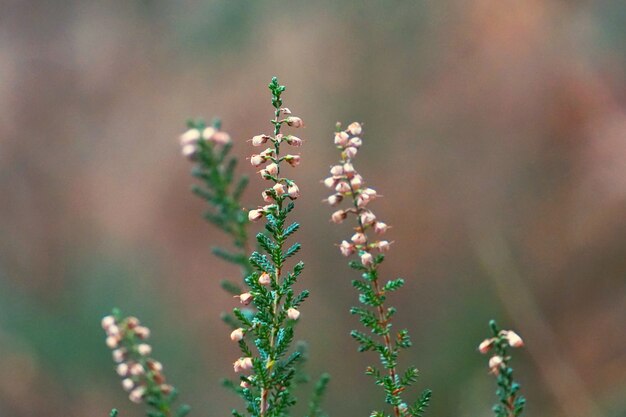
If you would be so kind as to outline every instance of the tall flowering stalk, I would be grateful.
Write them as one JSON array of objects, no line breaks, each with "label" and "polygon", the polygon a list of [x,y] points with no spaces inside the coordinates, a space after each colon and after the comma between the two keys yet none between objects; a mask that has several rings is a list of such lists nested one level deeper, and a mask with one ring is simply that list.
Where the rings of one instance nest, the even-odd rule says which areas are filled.
[{"label": "tall flowering stalk", "polygon": [[[297,402],[291,391],[296,371],[296,366],[301,357],[301,351],[290,352],[290,346],[294,336],[294,326],[300,315],[299,306],[309,295],[307,289],[296,295],[292,289],[305,264],[298,262],[290,273],[285,267],[285,262],[300,250],[300,243],[295,243],[285,249],[287,239],[299,229],[299,223],[287,224],[288,215],[294,208],[294,202],[301,194],[295,182],[282,174],[281,170],[286,163],[294,167],[300,163],[299,155],[281,154],[281,145],[301,146],[302,140],[295,136],[281,132],[284,127],[300,128],[304,125],[301,119],[291,115],[289,109],[282,107],[281,95],[285,89],[274,77],[269,85],[274,108],[273,133],[254,136],[251,140],[253,147],[269,146],[264,150],[250,157],[251,165],[262,168],[258,174],[272,185],[262,191],[262,199],[266,204],[248,212],[248,219],[255,222],[265,218],[265,233],[261,232],[256,237],[260,249],[252,253],[248,261],[255,270],[244,279],[249,289],[236,296],[242,305],[254,304],[256,312],[236,308],[232,311],[241,324],[229,335],[239,346],[243,355],[233,363],[234,371],[241,374],[240,394],[247,404],[246,410],[250,415],[264,417],[285,415],[287,409]],[[243,416],[238,411],[233,410],[234,416]],[[249,341],[255,346],[255,353],[250,346]]]},{"label": "tall flowering stalk", "polygon": [[497,380],[497,388],[496,392],[499,402],[492,407],[496,417],[516,417],[522,414],[527,400],[521,395],[519,395],[520,385],[513,380],[513,370],[509,365],[511,357],[508,353],[508,347],[518,348],[524,345],[523,341],[519,335],[511,330],[503,330],[499,329],[495,321],[491,320],[489,324],[493,336],[480,343],[478,350],[484,354],[492,354],[489,360],[490,373],[496,376]]},{"label": "tall flowering stalk", "polygon": [[[176,400],[177,394],[173,386],[167,383],[163,371],[163,365],[151,357],[152,347],[146,342],[150,335],[150,330],[141,324],[136,317],[123,317],[118,310],[114,310],[112,314],[102,319],[102,326],[106,334],[106,344],[112,351],[113,360],[116,364],[116,372],[122,379],[121,383],[124,390],[129,392],[129,399],[138,404],[144,402],[152,408],[146,411],[149,417],[184,417],[191,409],[186,405],[180,406],[177,410],[173,410],[173,404]],[[112,416],[117,416],[117,409],[110,412]]]},{"label": "tall flowering stalk", "polygon": [[[400,351],[411,346],[408,330],[404,329],[394,334],[392,330],[392,318],[396,311],[394,307],[386,307],[387,294],[403,287],[404,281],[400,278],[382,283],[379,274],[379,269],[384,259],[382,252],[389,250],[391,243],[386,240],[379,240],[371,235],[383,235],[390,227],[378,219],[367,206],[380,195],[373,189],[366,187],[363,178],[354,168],[353,160],[362,144],[362,126],[356,122],[351,124],[343,131],[338,123],[334,141],[341,154],[340,161],[330,169],[331,176],[324,180],[325,185],[335,191],[326,201],[333,207],[347,200],[349,208],[336,210],[330,218],[335,223],[341,223],[349,216],[354,216],[356,223],[355,232],[349,240],[342,241],[338,248],[345,257],[357,255],[360,260],[349,262],[352,268],[362,272],[362,279],[353,280],[353,285],[359,292],[359,301],[365,307],[352,307],[351,313],[357,315],[364,326],[370,330],[369,334],[354,330],[350,334],[359,344],[359,351],[376,351],[379,355],[383,371],[373,366],[367,367],[366,374],[373,376],[377,385],[383,387],[385,394],[385,402],[392,406],[394,417],[421,416],[430,401],[431,391],[426,389],[410,407],[403,399],[404,391],[417,380],[418,372],[415,367],[410,367],[401,374],[398,369],[398,356]],[[372,416],[382,417],[386,415],[383,411],[373,411]]]}]

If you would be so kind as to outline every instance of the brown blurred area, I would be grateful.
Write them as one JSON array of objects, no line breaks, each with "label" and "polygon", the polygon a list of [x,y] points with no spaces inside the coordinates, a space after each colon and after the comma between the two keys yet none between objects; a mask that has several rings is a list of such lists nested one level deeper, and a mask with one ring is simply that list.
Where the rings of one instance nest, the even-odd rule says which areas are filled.
[{"label": "brown blurred area", "polygon": [[[364,142],[357,168],[384,197],[372,206],[378,216],[394,226],[387,236],[396,242],[384,265],[385,276],[406,278],[406,290],[391,299],[398,307],[398,325],[410,329],[415,346],[403,360],[420,368],[419,387],[432,387],[435,397],[427,416],[488,416],[495,397],[484,359],[474,349],[486,334],[489,317],[520,332],[528,347],[516,353],[514,364],[528,402],[528,416],[575,417],[626,417],[626,3],[616,0],[578,1],[477,1],[286,2],[125,0],[104,2],[5,0],[0,5],[0,416],[106,416],[110,407],[120,407],[122,416],[142,416],[142,409],[129,403],[118,384],[98,320],[114,306],[140,317],[153,331],[154,353],[195,414],[225,415],[239,401],[219,386],[219,378],[232,375],[231,362],[239,356],[218,316],[234,304],[218,287],[222,277],[237,278],[238,270],[211,256],[210,248],[226,238],[202,220],[203,203],[190,194],[189,164],[179,155],[177,139],[188,117],[219,115],[236,142],[235,152],[243,157],[251,151],[245,139],[268,130],[271,111],[266,84],[274,74],[287,86],[284,103],[305,120],[303,163],[292,175],[304,192],[296,210],[306,269],[302,284],[313,292],[303,311],[298,336],[310,342],[309,370],[315,375],[328,369],[333,377],[325,409],[332,415],[366,415],[384,399],[362,371],[375,357],[358,353],[347,332],[358,323],[347,311],[357,300],[349,281],[354,277],[333,245],[350,234],[349,227],[330,227],[322,179],[337,157],[331,141],[336,120],[365,122]],[[258,204],[261,181],[254,176],[245,198],[250,207]],[[242,173],[255,174],[249,164],[241,163]]]}]

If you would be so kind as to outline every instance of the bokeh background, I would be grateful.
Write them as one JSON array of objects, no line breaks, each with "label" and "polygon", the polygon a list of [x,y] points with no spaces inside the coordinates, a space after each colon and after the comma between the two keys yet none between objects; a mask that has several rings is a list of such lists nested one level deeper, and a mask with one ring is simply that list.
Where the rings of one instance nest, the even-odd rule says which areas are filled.
[{"label": "bokeh background", "polygon": [[[330,371],[333,377],[325,407],[330,415],[367,415],[383,399],[363,370],[376,357],[358,353],[348,333],[358,322],[346,312],[357,299],[349,281],[353,275],[333,245],[350,234],[349,227],[330,226],[321,180],[337,156],[331,137],[336,120],[365,122],[364,147],[357,162],[365,178],[386,197],[373,205],[378,216],[395,226],[387,236],[396,242],[384,267],[386,277],[404,276],[409,285],[392,299],[399,309],[398,325],[410,329],[415,346],[403,360],[418,365],[422,376],[417,387],[435,390],[430,416],[489,416],[494,393],[485,358],[475,352],[491,317],[521,333],[528,347],[516,353],[515,368],[527,396],[529,416],[574,417],[626,417],[626,3],[619,0],[288,1],[241,1],[159,0],[63,1],[3,0],[0,7],[0,416],[105,416],[114,405],[126,416],[142,416],[142,408],[129,403],[119,385],[98,320],[114,306],[140,317],[153,331],[154,355],[165,363],[167,375],[194,409],[193,415],[226,415],[240,401],[218,385],[219,378],[232,375],[231,363],[238,355],[218,314],[232,307],[234,301],[219,289],[220,278],[237,278],[238,270],[211,255],[210,248],[226,238],[201,219],[204,203],[190,194],[190,164],[180,156],[177,139],[188,117],[219,115],[237,143],[235,152],[242,156],[252,151],[244,140],[268,130],[271,111],[266,85],[273,74],[288,86],[285,103],[305,120],[303,163],[292,175],[304,191],[297,210],[307,269],[302,281],[314,294],[304,308],[298,335],[310,342],[310,372]],[[261,181],[254,176],[245,200],[250,207],[258,204]],[[244,163],[240,170],[253,175],[253,168]]]}]

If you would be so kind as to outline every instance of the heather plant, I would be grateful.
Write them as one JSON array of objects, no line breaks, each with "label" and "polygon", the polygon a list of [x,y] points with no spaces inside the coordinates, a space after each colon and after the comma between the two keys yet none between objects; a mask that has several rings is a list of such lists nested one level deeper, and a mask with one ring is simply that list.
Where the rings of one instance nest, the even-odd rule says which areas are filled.
[{"label": "heather plant", "polygon": [[[237,158],[229,156],[234,143],[216,119],[209,126],[202,120],[189,121],[187,131],[180,136],[181,153],[193,163],[192,174],[198,181],[192,188],[192,192],[207,202],[204,218],[226,234],[232,244],[212,248],[215,255],[240,268],[241,280],[224,279],[220,284],[239,305],[221,317],[230,328],[230,339],[236,344],[240,353],[233,353],[233,371],[237,377],[224,379],[223,385],[243,399],[244,411],[232,410],[233,416],[274,417],[290,416],[297,401],[295,389],[311,379],[303,369],[307,354],[305,342],[294,343],[295,327],[300,318],[300,307],[309,295],[308,289],[296,293],[294,288],[304,269],[303,261],[290,261],[300,252],[301,244],[292,241],[300,225],[291,219],[301,190],[288,172],[299,165],[301,156],[292,152],[304,142],[288,130],[303,128],[303,121],[284,106],[282,96],[285,88],[274,76],[269,85],[273,110],[270,132],[253,136],[249,141],[258,150],[248,158],[267,185],[261,192],[262,204],[248,211],[242,206],[241,198],[248,184],[248,178],[236,174]],[[400,353],[412,346],[408,329],[395,330],[392,323],[397,309],[389,304],[389,296],[403,287],[404,279],[384,279],[380,269],[393,242],[381,238],[391,227],[376,217],[369,205],[382,195],[366,185],[364,179],[355,169],[354,160],[362,145],[363,126],[355,121],[344,129],[337,123],[334,141],[340,155],[339,162],[331,167],[330,176],[322,182],[334,192],[325,201],[333,207],[346,204],[332,213],[331,221],[337,224],[353,219],[354,234],[338,245],[342,255],[355,258],[348,265],[361,274],[351,282],[358,292],[359,306],[352,307],[349,312],[358,317],[365,330],[352,330],[351,335],[357,342],[359,352],[371,351],[378,354],[379,364],[367,366],[366,372],[383,391],[385,407],[370,413],[374,417],[418,417],[423,415],[431,399],[431,390],[425,389],[412,402],[408,390],[418,380],[418,370],[414,365],[402,370],[398,364]],[[102,321],[118,372],[131,401],[148,405],[148,417],[183,417],[191,410],[185,404],[175,409],[176,390],[165,381],[162,364],[151,358],[152,347],[145,342],[151,332],[134,317],[123,317],[117,309]],[[496,417],[517,417],[523,412],[525,400],[519,393],[520,385],[513,380],[508,348],[523,346],[522,339],[513,331],[499,329],[493,320],[490,324],[492,336],[480,344],[479,351],[485,354],[493,351],[489,364],[490,373],[497,377],[497,395],[499,402],[493,407]],[[323,373],[313,388],[308,405],[307,417],[325,416],[320,406],[329,381],[328,374]],[[250,229],[254,223],[263,223],[264,229],[252,240]],[[112,409],[110,416],[117,416],[117,409]]]},{"label": "heather plant", "polygon": [[[358,173],[353,164],[353,160],[362,144],[362,125],[354,121],[344,131],[338,123],[334,142],[340,152],[340,162],[330,168],[330,176],[324,180],[324,184],[335,192],[326,200],[332,207],[346,201],[349,208],[336,210],[330,218],[335,223],[343,223],[349,216],[354,218],[356,223],[355,232],[348,241],[344,239],[338,247],[345,257],[356,255],[359,260],[350,261],[348,266],[361,273],[361,279],[356,279],[351,282],[359,293],[360,306],[351,308],[349,312],[357,316],[369,333],[353,330],[350,335],[359,343],[359,352],[372,351],[378,353],[382,369],[376,366],[367,366],[366,373],[374,378],[376,385],[381,386],[385,394],[385,402],[391,406],[395,417],[414,416],[422,416],[431,399],[431,391],[427,389],[410,406],[404,399],[405,390],[417,381],[418,371],[416,367],[410,365],[403,373],[398,370],[398,357],[401,350],[409,348],[411,344],[408,330],[393,331],[392,320],[397,308],[388,305],[387,300],[388,294],[398,290],[404,285],[404,280],[400,278],[383,282],[379,274],[379,270],[385,258],[382,252],[389,251],[391,243],[386,240],[375,239],[371,234],[380,235],[385,234],[390,226],[379,220],[368,207],[380,195],[372,188],[366,187],[363,177]],[[382,411],[373,411],[371,416],[382,417],[388,415]]]}]

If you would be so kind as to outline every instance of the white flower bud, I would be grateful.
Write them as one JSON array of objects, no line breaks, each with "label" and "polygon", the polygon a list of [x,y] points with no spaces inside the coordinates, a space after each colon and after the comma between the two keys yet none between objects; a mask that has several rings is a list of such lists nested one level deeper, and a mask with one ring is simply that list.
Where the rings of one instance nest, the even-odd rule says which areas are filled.
[{"label": "white flower bud", "polygon": [[249,382],[244,380],[241,380],[240,385],[241,388],[245,388],[246,389],[250,388],[250,386],[251,386]]},{"label": "white flower bud", "polygon": [[502,357],[497,355],[492,357],[491,357],[489,361],[489,369],[490,367],[492,373],[497,375],[504,361]]},{"label": "white flower bud", "polygon": [[357,122],[353,122],[348,126],[347,130],[350,134],[355,135],[360,135],[362,131],[362,128],[361,124]]},{"label": "white flower bud", "polygon": [[135,334],[141,339],[145,340],[145,339],[149,338],[150,334],[150,329],[144,326],[137,326],[134,330]]},{"label": "white flower bud", "polygon": [[193,128],[188,130],[180,136],[180,142],[181,146],[192,145],[196,143],[200,138],[201,137],[200,133],[198,129]]},{"label": "white flower bud", "polygon": [[300,196],[300,192],[299,188],[295,183],[291,183],[289,186],[287,191],[290,198],[295,199],[299,197]]},{"label": "white flower bud", "polygon": [[325,186],[329,188],[331,188],[335,187],[337,181],[336,179],[332,177],[328,177],[323,181]]},{"label": "white flower bud", "polygon": [[365,244],[367,239],[365,234],[360,232],[356,232],[351,238],[352,242],[353,242],[358,245],[362,245]]},{"label": "white flower bud", "polygon": [[290,116],[285,119],[285,121],[288,126],[299,128],[303,126],[304,125],[302,120],[298,117],[292,116]]},{"label": "white flower bud", "polygon": [[238,342],[242,340],[244,336],[244,330],[243,328],[240,328],[233,330],[230,335],[230,339],[235,342]]},{"label": "white flower bud", "polygon": [[108,330],[108,328],[114,325],[115,325],[115,319],[113,316],[109,315],[104,317],[101,322],[102,327],[104,330]]},{"label": "white flower bud", "polygon": [[345,149],[345,153],[347,157],[347,158],[351,159],[355,158],[356,155],[358,151],[357,148],[353,147],[350,146]]},{"label": "white flower bud", "polygon": [[124,390],[128,392],[132,390],[134,387],[134,383],[132,379],[128,378],[122,380],[122,386]]},{"label": "white flower bud", "polygon": [[343,220],[345,220],[347,216],[347,213],[343,210],[336,210],[331,216],[331,221],[337,224],[339,224],[343,222]]},{"label": "white flower bud", "polygon": [[261,165],[265,162],[265,158],[262,156],[257,154],[250,156],[250,162],[252,166],[257,167]]},{"label": "white flower bud", "polygon": [[145,369],[143,367],[140,363],[134,363],[130,366],[129,370],[131,375],[136,376],[142,375],[145,373]]},{"label": "white flower bud", "polygon": [[376,245],[379,251],[384,252],[389,250],[390,248],[391,243],[385,240],[381,241],[379,241]]},{"label": "white flower bud", "polygon": [[363,225],[367,225],[372,224],[376,220],[376,216],[371,212],[370,211],[366,211],[360,214],[360,220]]},{"label": "white flower bud", "polygon": [[349,135],[344,131],[340,132],[335,133],[334,141],[335,145],[342,147],[345,147],[348,143]]},{"label": "white flower bud", "polygon": [[343,172],[346,176],[351,177],[355,172],[355,170],[352,164],[348,162],[343,165]]},{"label": "white flower bud", "polygon": [[239,372],[251,369],[253,365],[252,358],[248,357],[244,357],[246,358],[241,358],[236,361],[233,363],[233,367],[235,372]]},{"label": "white flower bud", "polygon": [[373,257],[369,252],[365,252],[360,256],[362,265],[366,267],[369,267],[373,265]]},{"label": "white flower bud", "polygon": [[356,148],[358,148],[362,145],[362,141],[361,138],[357,137],[354,137],[349,140],[349,146]]},{"label": "white flower bud", "polygon": [[267,164],[266,170],[265,168],[266,173],[272,176],[276,176],[278,173],[279,169],[277,164],[276,163],[272,163],[268,165]]},{"label": "white flower bud", "polygon": [[335,206],[338,204],[343,200],[343,196],[340,194],[335,194],[330,196],[324,201],[327,201],[331,206]]},{"label": "white flower bud", "polygon": [[292,114],[291,113],[291,112],[289,108],[280,108],[280,113],[288,115]]},{"label": "white flower bud", "polygon": [[106,330],[107,335],[117,337],[120,335],[120,330],[118,326],[116,325],[110,325]]},{"label": "white flower bud", "polygon": [[202,133],[202,138],[206,141],[212,141],[214,137],[214,136],[217,132],[217,130],[213,127],[208,127],[204,129]]},{"label": "white flower bud", "polygon": [[287,311],[287,315],[289,319],[293,320],[297,320],[299,318],[300,314],[300,313],[297,309],[293,308],[289,308]]},{"label": "white flower bud", "polygon": [[248,214],[248,219],[253,222],[258,220],[263,217],[265,211],[257,209],[252,209],[254,210],[250,210]]},{"label": "white flower bud", "polygon": [[505,336],[508,342],[511,347],[521,347],[525,344],[524,343],[522,339],[518,334],[511,330],[507,331]]},{"label": "white flower bud", "polygon": [[196,145],[190,144],[189,145],[185,145],[183,146],[181,151],[182,155],[190,160],[195,160],[197,149]]},{"label": "white flower bud", "polygon": [[123,377],[124,376],[128,375],[129,370],[129,366],[125,363],[120,363],[116,368],[116,372],[118,375]]},{"label": "white flower bud", "polygon": [[258,135],[254,136],[251,140],[253,146],[260,146],[266,143],[271,137],[267,135],[263,134],[262,135]]},{"label": "white flower bud", "polygon": [[339,165],[334,165],[336,166],[331,167],[330,172],[332,176],[337,177],[343,175],[344,171],[343,166]]},{"label": "white flower bud", "polygon": [[284,141],[293,146],[298,147],[302,146],[302,139],[292,135],[289,135],[284,138]]},{"label": "white flower bud", "polygon": [[343,194],[349,193],[351,190],[350,186],[347,182],[343,181],[341,181],[336,185],[335,189],[338,193]]},{"label": "white flower bud", "polygon": [[143,343],[144,344],[139,344],[137,347],[137,351],[140,355],[145,356],[149,356],[152,351],[152,349],[150,345]]},{"label": "white flower bud", "polygon": [[125,353],[126,353],[125,349],[116,349],[112,351],[112,355],[114,362],[118,362],[118,363],[123,361],[125,357]]},{"label": "white flower bud", "polygon": [[132,402],[137,403],[141,403],[146,390],[145,387],[141,386],[132,390],[129,395],[129,398]]},{"label": "white flower bud", "polygon": [[374,229],[375,233],[380,234],[382,234],[386,232],[389,227],[386,223],[379,221],[377,221],[374,225]]},{"label": "white flower bud", "polygon": [[343,256],[349,256],[355,253],[355,246],[344,239],[339,246],[341,252]]},{"label": "white flower bud", "polygon": [[106,338],[106,344],[109,348],[113,349],[117,347],[118,347],[119,340],[118,338],[113,336],[110,336]]}]

